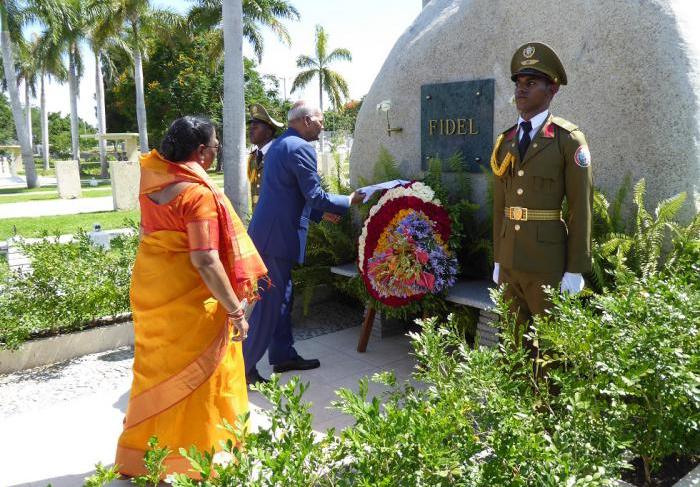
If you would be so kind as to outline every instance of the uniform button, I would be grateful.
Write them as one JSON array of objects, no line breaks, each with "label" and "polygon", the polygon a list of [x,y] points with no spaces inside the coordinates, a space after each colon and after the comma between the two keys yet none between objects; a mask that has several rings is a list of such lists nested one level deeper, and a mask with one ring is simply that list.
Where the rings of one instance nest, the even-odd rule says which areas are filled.
[{"label": "uniform button", "polygon": [[533,146],[535,148],[539,145],[536,143],[534,143]]},{"label": "uniform button", "polygon": [[524,170],[519,170],[517,174],[521,177],[524,176]]},{"label": "uniform button", "polygon": [[524,191],[522,188],[518,188],[516,192],[518,195],[522,195]]},{"label": "uniform button", "polygon": [[515,231],[519,231],[520,229],[520,225],[518,224],[517,223],[514,227]]},{"label": "uniform button", "polygon": [[511,145],[512,148],[516,146],[515,145],[513,142]]}]

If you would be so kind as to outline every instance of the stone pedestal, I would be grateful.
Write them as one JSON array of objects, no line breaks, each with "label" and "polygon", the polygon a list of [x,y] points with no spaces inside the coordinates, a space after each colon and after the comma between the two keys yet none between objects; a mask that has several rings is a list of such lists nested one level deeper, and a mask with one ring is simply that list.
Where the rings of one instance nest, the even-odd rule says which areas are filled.
[{"label": "stone pedestal", "polygon": [[497,347],[499,340],[497,335],[498,331],[496,324],[498,320],[498,315],[490,311],[480,310],[476,334],[477,338],[477,342],[480,346],[491,347]]},{"label": "stone pedestal", "polygon": [[0,158],[0,176],[8,176],[10,175],[10,171],[9,164],[7,157],[3,156],[1,157]]},{"label": "stone pedestal", "polygon": [[135,161],[110,161],[110,175],[112,183],[112,191],[115,210],[129,210],[138,208],[138,198],[140,178],[140,172],[139,163]]},{"label": "stone pedestal", "polygon": [[371,334],[372,337],[380,339],[383,338],[402,334],[406,328],[406,324],[400,320],[392,318],[388,318],[380,313],[377,313],[375,316]]},{"label": "stone pedestal", "polygon": [[21,155],[17,155],[15,156],[11,156],[9,159],[9,167],[11,176],[14,178],[18,177],[18,167],[21,165],[22,161]]},{"label": "stone pedestal", "polygon": [[55,161],[55,167],[58,193],[60,198],[65,199],[70,199],[79,198],[81,195],[81,186],[79,164],[77,160],[68,160],[64,161]]}]

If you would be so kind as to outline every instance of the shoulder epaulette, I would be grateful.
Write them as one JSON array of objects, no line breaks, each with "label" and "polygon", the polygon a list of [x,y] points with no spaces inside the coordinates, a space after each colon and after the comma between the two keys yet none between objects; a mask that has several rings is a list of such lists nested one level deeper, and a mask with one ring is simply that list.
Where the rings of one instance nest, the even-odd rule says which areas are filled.
[{"label": "shoulder epaulette", "polygon": [[551,120],[554,124],[568,132],[572,132],[578,129],[578,126],[560,117],[553,116]]},{"label": "shoulder epaulette", "polygon": [[517,129],[518,125],[516,124],[514,124],[514,125],[510,127],[502,132],[500,133],[504,135],[505,135],[509,133],[511,131],[515,129]]}]

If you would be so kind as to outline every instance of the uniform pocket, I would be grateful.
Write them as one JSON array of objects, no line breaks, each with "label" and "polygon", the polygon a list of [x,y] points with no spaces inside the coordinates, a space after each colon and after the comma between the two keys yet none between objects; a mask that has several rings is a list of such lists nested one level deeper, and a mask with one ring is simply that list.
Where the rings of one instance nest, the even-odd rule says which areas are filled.
[{"label": "uniform pocket", "polygon": [[537,233],[537,238],[538,242],[557,244],[563,243],[565,240],[565,230],[561,222],[542,222],[538,224]]},{"label": "uniform pocket", "polygon": [[550,192],[554,191],[555,181],[559,176],[559,168],[555,165],[539,165],[529,169],[529,172],[532,178],[533,184],[536,191]]}]

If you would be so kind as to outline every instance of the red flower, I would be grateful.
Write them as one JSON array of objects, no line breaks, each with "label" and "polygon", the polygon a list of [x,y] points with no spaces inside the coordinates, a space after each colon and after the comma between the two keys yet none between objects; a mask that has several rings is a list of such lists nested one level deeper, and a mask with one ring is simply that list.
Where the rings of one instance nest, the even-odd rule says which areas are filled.
[{"label": "red flower", "polygon": [[435,278],[433,274],[427,272],[423,272],[425,273],[422,273],[419,279],[419,284],[428,289],[431,291],[435,290],[434,289],[435,282]]},{"label": "red flower", "polygon": [[429,259],[429,254],[423,250],[421,249],[416,249],[415,254],[416,257],[420,264],[423,265],[427,263]]},{"label": "red flower", "polygon": [[[443,242],[447,242],[451,234],[451,226],[448,214],[444,208],[432,203],[427,203],[416,197],[408,196],[387,201],[367,222],[367,233],[365,244],[364,255],[358,255],[358,259],[361,259],[363,272],[362,276],[369,293],[377,300],[389,306],[396,307],[405,305],[413,301],[420,300],[425,294],[419,294],[405,297],[401,296],[380,296],[373,286],[369,278],[369,272],[376,266],[368,266],[369,259],[373,257],[379,240],[384,231],[399,211],[406,209],[410,209],[423,212],[433,223],[433,230],[440,235]],[[429,273],[423,273],[416,282],[423,287],[432,291],[435,284],[435,276]],[[417,261],[424,265],[429,260],[426,252],[419,248],[415,253]],[[409,187],[414,183],[409,183],[404,187]],[[397,249],[391,249],[394,253]]]}]

